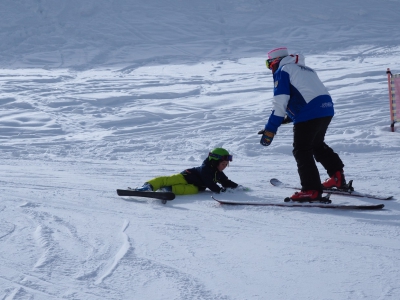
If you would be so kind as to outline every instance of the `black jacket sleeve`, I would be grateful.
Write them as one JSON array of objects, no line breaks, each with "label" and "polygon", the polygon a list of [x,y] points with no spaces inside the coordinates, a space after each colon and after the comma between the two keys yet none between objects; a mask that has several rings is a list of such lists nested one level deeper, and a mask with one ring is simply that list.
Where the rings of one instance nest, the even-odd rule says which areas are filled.
[{"label": "black jacket sleeve", "polygon": [[228,179],[228,178],[223,172],[219,172],[217,171],[219,174],[218,182],[225,188],[235,188],[239,185],[238,184]]}]

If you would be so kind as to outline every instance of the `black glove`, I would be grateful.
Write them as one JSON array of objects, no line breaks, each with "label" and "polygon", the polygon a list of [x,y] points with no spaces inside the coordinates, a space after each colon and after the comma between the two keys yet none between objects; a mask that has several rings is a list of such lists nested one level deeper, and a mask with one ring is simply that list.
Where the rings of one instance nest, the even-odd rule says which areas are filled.
[{"label": "black glove", "polygon": [[220,192],[226,192],[226,188],[222,187],[220,188]]},{"label": "black glove", "polygon": [[282,123],[283,124],[288,124],[294,121],[287,115],[286,114]]}]

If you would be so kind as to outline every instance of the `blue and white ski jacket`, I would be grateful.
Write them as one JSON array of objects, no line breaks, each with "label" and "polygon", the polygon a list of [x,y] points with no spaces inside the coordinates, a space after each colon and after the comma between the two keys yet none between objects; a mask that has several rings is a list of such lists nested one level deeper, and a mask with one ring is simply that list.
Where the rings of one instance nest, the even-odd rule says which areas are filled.
[{"label": "blue and white ski jacket", "polygon": [[307,121],[313,119],[330,116],[334,116],[334,111],[332,99],[328,91],[317,75],[315,71],[305,65],[305,60],[303,55],[291,55],[283,58],[280,63],[278,68],[273,75],[274,83],[273,109],[268,121],[265,126],[265,130],[276,133],[286,114],[292,119],[294,124]]}]

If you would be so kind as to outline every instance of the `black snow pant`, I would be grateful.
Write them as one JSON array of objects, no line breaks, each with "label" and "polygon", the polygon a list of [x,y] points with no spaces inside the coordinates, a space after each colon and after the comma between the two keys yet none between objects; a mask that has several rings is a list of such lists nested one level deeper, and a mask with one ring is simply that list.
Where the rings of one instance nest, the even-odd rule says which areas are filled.
[{"label": "black snow pant", "polygon": [[303,191],[310,190],[317,190],[322,192],[322,186],[319,172],[315,161],[321,163],[328,173],[329,177],[333,176],[336,172],[343,169],[344,165],[338,154],[333,151],[324,141],[325,135],[332,118],[330,116],[310,120],[308,121],[295,124],[293,128],[294,135],[293,150],[293,154],[296,160],[302,188]]}]

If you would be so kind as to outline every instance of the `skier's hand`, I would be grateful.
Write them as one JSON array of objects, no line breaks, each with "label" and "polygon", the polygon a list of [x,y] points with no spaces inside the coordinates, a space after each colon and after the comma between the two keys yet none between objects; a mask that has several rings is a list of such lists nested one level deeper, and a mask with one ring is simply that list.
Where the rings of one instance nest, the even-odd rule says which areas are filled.
[{"label": "skier's hand", "polygon": [[262,134],[261,141],[260,139],[260,144],[264,146],[269,146],[271,143],[273,139],[275,134],[269,131],[263,130],[264,131],[260,131],[259,134]]},{"label": "skier's hand", "polygon": [[235,189],[235,190],[242,191],[250,191],[250,188],[242,186],[243,185],[238,185]]},{"label": "skier's hand", "polygon": [[287,115],[286,114],[282,123],[283,124],[287,124],[293,122],[293,120]]},{"label": "skier's hand", "polygon": [[250,191],[250,189],[241,185],[239,185],[235,188],[226,188],[225,192],[228,193],[233,193],[241,191]]}]

